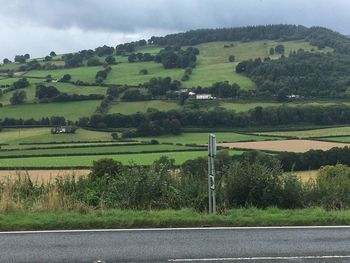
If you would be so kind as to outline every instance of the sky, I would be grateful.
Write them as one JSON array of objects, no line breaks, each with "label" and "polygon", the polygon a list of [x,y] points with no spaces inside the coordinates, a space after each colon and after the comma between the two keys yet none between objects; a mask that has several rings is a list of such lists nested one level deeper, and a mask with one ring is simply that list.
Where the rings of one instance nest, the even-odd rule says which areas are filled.
[{"label": "sky", "polygon": [[106,44],[111,46],[135,40],[147,39],[154,35],[158,36],[200,28],[235,27],[250,25],[281,24],[295,24],[309,26],[324,26],[344,34],[350,35],[350,17],[348,13],[350,9],[350,0],[200,0],[29,0],[0,0],[0,60],[6,57],[12,60],[15,55],[28,53],[33,57],[41,57],[49,54],[52,50],[59,54],[93,48]]}]

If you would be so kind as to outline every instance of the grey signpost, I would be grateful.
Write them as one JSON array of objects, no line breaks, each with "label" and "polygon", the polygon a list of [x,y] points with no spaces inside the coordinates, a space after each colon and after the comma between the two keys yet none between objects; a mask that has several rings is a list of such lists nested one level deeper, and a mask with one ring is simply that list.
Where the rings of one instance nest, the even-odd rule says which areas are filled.
[{"label": "grey signpost", "polygon": [[208,184],[209,204],[209,214],[216,214],[216,207],[215,188],[215,171],[214,160],[216,153],[216,136],[213,134],[209,134],[208,145]]}]

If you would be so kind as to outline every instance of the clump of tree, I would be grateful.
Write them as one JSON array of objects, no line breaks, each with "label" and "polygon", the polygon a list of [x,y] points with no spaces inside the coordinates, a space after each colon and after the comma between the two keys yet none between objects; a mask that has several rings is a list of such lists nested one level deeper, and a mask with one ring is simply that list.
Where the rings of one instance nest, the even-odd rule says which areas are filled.
[{"label": "clump of tree", "polygon": [[107,78],[108,74],[112,69],[110,66],[106,66],[108,67],[105,67],[105,69],[97,72],[95,77],[96,81],[96,83],[101,83]]},{"label": "clump of tree", "polygon": [[289,95],[293,94],[308,97],[343,97],[348,96],[346,92],[348,88],[350,69],[350,55],[340,54],[326,54],[306,52],[300,49],[298,52],[292,52],[287,58],[283,57],[277,60],[264,60],[258,59],[240,62],[236,68],[236,73],[244,73],[252,79],[257,85],[259,93],[264,96],[268,95],[273,96],[283,90],[284,93]]},{"label": "clump of tree", "polygon": [[26,55],[16,55],[14,59],[15,62],[20,63],[22,64],[26,62],[26,60],[30,59],[30,55],[28,54],[24,54]]},{"label": "clump of tree", "polygon": [[232,63],[233,62],[235,62],[235,56],[234,55],[230,55],[228,59],[228,61]]},{"label": "clump of tree", "polygon": [[97,47],[95,50],[96,55],[101,57],[102,56],[108,56],[113,55],[115,50],[114,47],[110,47],[105,45],[101,47]]},{"label": "clump of tree", "polygon": [[149,94],[153,97],[165,96],[169,91],[173,91],[178,90],[181,86],[181,82],[177,81],[178,80],[173,80],[169,77],[165,77],[167,78],[153,78],[148,82],[147,82],[140,86],[148,90]]},{"label": "clump of tree", "polygon": [[105,62],[106,63],[109,65],[113,65],[116,64],[116,60],[114,56],[110,55],[106,57]]},{"label": "clump of tree", "polygon": [[210,94],[215,97],[222,98],[238,98],[240,95],[240,87],[239,85],[235,83],[231,84],[227,81],[223,82],[219,82],[215,83],[210,87],[203,88],[201,87],[192,88],[194,92],[199,94],[203,93],[206,94]]},{"label": "clump of tree", "polygon": [[53,98],[58,96],[60,93],[60,92],[56,87],[52,86],[37,85],[35,95],[39,100]]},{"label": "clump of tree", "polygon": [[59,81],[59,82],[63,82],[66,83],[70,81],[71,79],[71,75],[69,74],[64,74],[63,76]]},{"label": "clump of tree", "polygon": [[173,68],[185,68],[190,67],[194,68],[196,65],[197,55],[199,55],[199,50],[198,48],[188,47],[188,48],[184,50],[182,49],[178,46],[172,47],[173,46],[169,46],[159,52],[155,57],[155,62],[161,63],[166,69]]},{"label": "clump of tree", "polygon": [[26,92],[22,90],[18,91],[15,91],[10,99],[10,100],[11,105],[18,105],[24,103],[24,102],[26,98]]}]

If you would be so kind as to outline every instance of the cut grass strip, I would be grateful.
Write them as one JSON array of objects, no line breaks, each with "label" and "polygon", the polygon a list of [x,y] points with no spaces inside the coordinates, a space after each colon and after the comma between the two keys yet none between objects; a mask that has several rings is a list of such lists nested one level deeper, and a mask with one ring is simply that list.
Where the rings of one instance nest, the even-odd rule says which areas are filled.
[{"label": "cut grass strip", "polygon": [[320,208],[316,208],[285,210],[274,208],[264,209],[246,208],[248,209],[236,209],[230,210],[221,215],[210,215],[198,213],[189,209],[175,210],[147,211],[124,210],[112,209],[101,211],[88,211],[84,213],[72,212],[16,212],[5,214],[0,214],[0,230],[5,231],[28,230],[46,230],[89,229],[108,229],[131,228],[148,228],[171,227],[204,227],[202,226],[219,227],[229,226],[236,227],[279,226],[311,226],[315,225],[319,226],[330,225],[350,225],[350,211],[326,211]]}]

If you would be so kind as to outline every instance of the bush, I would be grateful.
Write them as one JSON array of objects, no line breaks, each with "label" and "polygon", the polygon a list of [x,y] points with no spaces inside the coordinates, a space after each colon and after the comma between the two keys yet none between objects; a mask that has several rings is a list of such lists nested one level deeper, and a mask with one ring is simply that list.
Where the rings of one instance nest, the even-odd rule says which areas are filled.
[{"label": "bush", "polygon": [[119,137],[118,133],[114,132],[110,134],[112,135],[110,136],[114,139],[112,140],[118,140],[119,138]]}]

